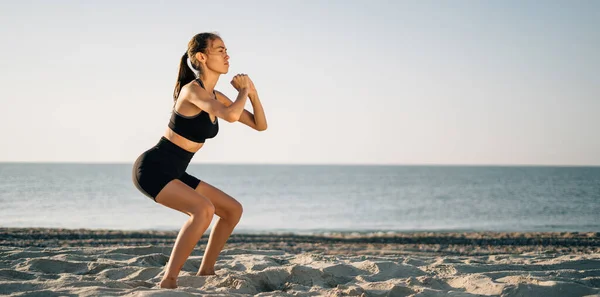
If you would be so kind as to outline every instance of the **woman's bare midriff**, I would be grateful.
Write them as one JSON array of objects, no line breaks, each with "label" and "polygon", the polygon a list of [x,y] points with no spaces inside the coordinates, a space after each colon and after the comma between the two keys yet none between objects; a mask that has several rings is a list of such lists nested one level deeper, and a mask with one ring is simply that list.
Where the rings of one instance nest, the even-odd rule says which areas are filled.
[{"label": "woman's bare midriff", "polygon": [[168,127],[165,132],[164,137],[168,139],[170,141],[183,149],[190,152],[195,153],[203,146],[203,143],[199,143],[191,141],[176,133]]}]

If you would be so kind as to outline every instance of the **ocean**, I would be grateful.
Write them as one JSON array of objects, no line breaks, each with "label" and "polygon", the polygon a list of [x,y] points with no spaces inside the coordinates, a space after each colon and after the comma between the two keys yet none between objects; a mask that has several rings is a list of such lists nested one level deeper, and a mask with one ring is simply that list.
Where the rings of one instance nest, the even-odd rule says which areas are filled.
[{"label": "ocean", "polygon": [[[244,214],[234,233],[266,233],[277,232],[306,234],[338,232],[457,231],[563,231],[600,232],[600,167],[472,166],[393,166],[309,165],[242,165],[190,164],[188,172],[217,187],[240,201],[244,207]],[[0,227],[32,227],[137,230],[179,230],[188,216],[156,203],[139,192],[131,182],[131,164],[0,163]]]}]

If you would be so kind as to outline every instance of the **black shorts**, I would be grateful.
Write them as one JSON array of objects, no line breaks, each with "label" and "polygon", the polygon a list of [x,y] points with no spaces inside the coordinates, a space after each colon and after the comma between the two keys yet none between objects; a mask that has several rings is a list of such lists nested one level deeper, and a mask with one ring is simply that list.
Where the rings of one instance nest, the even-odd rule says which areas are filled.
[{"label": "black shorts", "polygon": [[133,165],[132,176],[134,185],[143,193],[154,200],[161,190],[172,180],[178,179],[193,189],[195,189],[201,181],[193,176],[185,172],[194,154],[181,148],[164,137],[162,137],[156,145],[139,156]]}]

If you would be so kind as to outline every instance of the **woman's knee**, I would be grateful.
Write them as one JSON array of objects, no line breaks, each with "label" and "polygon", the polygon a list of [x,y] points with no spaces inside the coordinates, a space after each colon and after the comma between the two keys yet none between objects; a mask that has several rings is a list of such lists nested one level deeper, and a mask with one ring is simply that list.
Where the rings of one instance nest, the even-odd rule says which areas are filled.
[{"label": "woman's knee", "polygon": [[193,208],[190,211],[190,215],[197,218],[202,219],[207,219],[211,220],[215,213],[215,208],[213,204],[209,201],[203,201],[195,204]]},{"label": "woman's knee", "polygon": [[226,219],[236,223],[240,220],[243,213],[243,207],[239,202],[235,201],[227,212],[227,217]]},{"label": "woman's knee", "polygon": [[243,213],[243,208],[242,204],[238,202],[238,207],[237,212],[238,210],[237,214],[238,212],[238,218],[242,218],[241,217]]}]

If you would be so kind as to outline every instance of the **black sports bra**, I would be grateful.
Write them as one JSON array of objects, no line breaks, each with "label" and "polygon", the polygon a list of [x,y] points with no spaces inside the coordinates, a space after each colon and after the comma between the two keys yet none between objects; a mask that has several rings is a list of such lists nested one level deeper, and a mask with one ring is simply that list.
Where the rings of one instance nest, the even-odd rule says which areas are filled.
[{"label": "black sports bra", "polygon": [[[217,117],[214,123],[211,121],[210,116],[207,112],[203,111],[196,115],[192,116],[184,116],[180,114],[173,107],[173,111],[168,126],[170,128],[176,133],[189,140],[199,143],[204,143],[206,139],[213,138],[218,134],[219,127]],[[204,87],[203,82],[199,79],[195,79],[203,89]]]}]

